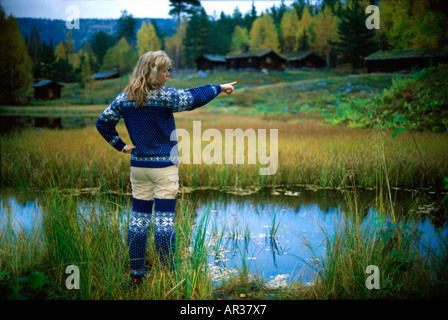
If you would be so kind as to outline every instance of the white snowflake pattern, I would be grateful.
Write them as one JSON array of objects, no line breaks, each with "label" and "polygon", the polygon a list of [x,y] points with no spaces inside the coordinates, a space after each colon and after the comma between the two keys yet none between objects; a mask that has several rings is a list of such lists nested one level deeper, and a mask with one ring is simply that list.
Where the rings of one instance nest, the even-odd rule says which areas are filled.
[{"label": "white snowflake pattern", "polygon": [[180,109],[184,109],[188,107],[189,101],[188,96],[185,91],[181,90],[179,92],[179,105]]},{"label": "white snowflake pattern", "polygon": [[136,232],[146,232],[150,226],[151,220],[148,214],[136,212],[133,212],[131,219],[130,225],[130,229]]},{"label": "white snowflake pattern", "polygon": [[108,121],[106,120],[112,121],[116,121],[118,122],[120,118],[119,113],[116,109],[115,105],[112,103],[111,105],[104,110],[101,116],[102,119]]},{"label": "white snowflake pattern", "polygon": [[154,218],[155,225],[158,231],[162,231],[166,232],[173,228],[174,226],[174,215],[175,214],[167,212],[169,213],[159,213],[159,216],[158,216]]},{"label": "white snowflake pattern", "polygon": [[165,90],[161,91],[160,92],[160,99],[163,101],[170,102],[172,97],[172,92]]}]

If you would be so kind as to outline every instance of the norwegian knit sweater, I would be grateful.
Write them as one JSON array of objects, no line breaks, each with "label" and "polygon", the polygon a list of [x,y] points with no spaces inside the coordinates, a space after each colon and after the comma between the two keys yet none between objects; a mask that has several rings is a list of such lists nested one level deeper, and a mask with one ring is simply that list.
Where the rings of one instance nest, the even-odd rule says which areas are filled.
[{"label": "norwegian knit sweater", "polygon": [[123,118],[131,140],[136,147],[131,153],[131,166],[157,168],[178,164],[178,151],[176,129],[173,113],[193,110],[206,104],[215,98],[222,91],[220,86],[211,84],[181,91],[172,87],[165,87],[154,92],[152,96],[146,100],[144,106],[137,109],[135,101],[127,100],[125,92],[120,93],[99,117],[96,123],[97,129],[109,144],[120,152],[126,144],[121,138],[116,130],[117,123]]}]

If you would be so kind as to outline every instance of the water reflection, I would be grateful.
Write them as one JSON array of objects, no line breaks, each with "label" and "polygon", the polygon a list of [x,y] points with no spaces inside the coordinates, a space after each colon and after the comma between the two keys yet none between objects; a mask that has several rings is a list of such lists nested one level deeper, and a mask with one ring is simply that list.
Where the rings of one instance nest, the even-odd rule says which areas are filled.
[{"label": "water reflection", "polygon": [[[217,281],[245,269],[264,278],[274,287],[293,280],[299,280],[309,284],[317,270],[313,269],[325,253],[326,245],[325,233],[331,237],[338,223],[346,217],[347,212],[353,212],[355,208],[363,223],[370,223],[377,214],[376,210],[377,198],[374,192],[364,191],[350,192],[342,190],[319,190],[308,188],[266,189],[260,191],[248,192],[239,192],[220,190],[198,190],[182,195],[192,203],[196,213],[195,221],[198,225],[204,215],[208,215],[207,231],[208,243],[212,253],[209,258],[210,270]],[[429,247],[433,253],[437,254],[437,237],[447,237],[447,223],[436,204],[440,201],[423,194],[408,192],[394,192],[393,197],[395,203],[394,214],[400,221],[410,221],[417,224],[422,234],[422,246]],[[43,208],[42,195],[38,194],[17,192],[13,194],[2,192],[0,196],[0,221],[2,229],[8,226],[18,230],[32,230],[40,227]],[[80,197],[77,201],[79,211],[87,218],[99,208],[104,211],[120,215],[117,219],[122,227],[123,238],[127,229],[127,215],[121,213],[130,211],[130,202],[120,200],[120,211],[114,199],[100,204],[95,202],[95,197]]]},{"label": "water reflection", "polygon": [[41,225],[41,208],[37,197],[29,194],[19,193],[14,196],[8,194],[0,193],[0,224],[2,228],[8,226],[10,230],[22,230],[28,232]]},{"label": "water reflection", "polygon": [[[246,268],[251,272],[267,279],[273,279],[272,286],[277,286],[282,282],[300,280],[310,284],[316,272],[315,267],[324,255],[326,248],[326,235],[331,237],[337,225],[351,213],[358,212],[358,216],[363,223],[371,223],[377,215],[377,198],[374,192],[366,191],[349,192],[342,190],[330,190],[303,188],[288,189],[267,189],[253,193],[243,192],[239,193],[213,190],[196,191],[190,195],[197,205],[196,211],[198,215],[196,224],[205,213],[210,214],[209,224],[207,228],[211,245],[220,240],[220,252],[215,252],[210,258],[210,265],[216,268],[216,280]],[[398,191],[393,193],[395,202],[394,216],[402,222],[416,223],[422,234],[422,246],[436,253],[438,242],[434,239],[440,236],[447,238],[446,220],[437,214],[433,199],[415,193]],[[416,201],[425,201],[429,204],[416,205]],[[225,272],[220,274],[221,269]]]}]

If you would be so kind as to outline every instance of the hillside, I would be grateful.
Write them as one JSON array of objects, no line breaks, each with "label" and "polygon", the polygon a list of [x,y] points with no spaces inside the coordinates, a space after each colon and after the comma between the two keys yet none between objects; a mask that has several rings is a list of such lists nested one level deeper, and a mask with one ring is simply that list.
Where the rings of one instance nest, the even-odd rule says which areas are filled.
[{"label": "hillside", "polygon": [[[51,38],[54,45],[66,39],[66,33],[70,30],[67,29],[65,20],[33,18],[16,18],[19,26],[19,29],[23,36],[29,38],[30,36],[31,30],[34,25],[38,28],[40,34],[41,40],[49,43]],[[103,31],[109,34],[114,34],[118,29],[117,19],[80,19],[80,29],[71,29],[73,38],[75,42],[75,50],[79,50],[85,42],[89,41],[92,35],[93,34],[99,31]],[[176,22],[172,19],[162,19],[136,18],[137,22],[136,27],[136,31],[140,28],[143,20],[148,21],[155,21],[157,25],[164,34],[171,37],[175,32],[176,28]]]},{"label": "hillside", "polygon": [[391,128],[404,127],[415,130],[421,131],[448,132],[448,65],[441,64],[441,65],[420,70],[411,77],[406,79],[396,79],[392,84],[390,88],[386,89],[376,102],[377,103],[369,108],[372,110],[372,118],[383,126]]}]

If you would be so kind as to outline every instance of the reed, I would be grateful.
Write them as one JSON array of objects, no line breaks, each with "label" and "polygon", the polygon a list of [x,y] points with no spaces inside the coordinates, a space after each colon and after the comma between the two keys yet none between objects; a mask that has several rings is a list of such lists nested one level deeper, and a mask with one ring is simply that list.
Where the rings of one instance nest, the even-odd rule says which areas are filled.
[{"label": "reed", "polygon": [[[446,275],[446,265],[440,257],[445,257],[448,243],[442,239],[438,239],[440,244],[438,253],[421,245],[421,233],[417,228],[417,224],[412,222],[412,209],[405,213],[406,219],[398,220],[390,180],[390,167],[386,159],[385,137],[381,132],[377,132],[372,138],[375,142],[373,151],[374,157],[379,169],[375,176],[376,186],[376,216],[370,219],[362,219],[363,213],[358,203],[356,181],[352,180],[353,186],[353,192],[346,193],[346,207],[342,218],[337,223],[334,230],[327,230],[322,226],[326,241],[326,254],[322,257],[318,257],[310,246],[310,251],[315,255],[317,273],[312,290],[316,299],[423,299],[437,297],[440,288],[444,288],[443,281]],[[377,288],[368,288],[367,283],[370,272],[368,266],[374,266],[378,268],[379,275]]]},{"label": "reed", "polygon": [[[46,196],[41,223],[36,224],[31,231],[16,230],[10,222],[2,221],[1,239],[3,252],[0,258],[0,287],[6,284],[6,291],[11,291],[16,279],[26,276],[33,270],[38,270],[45,274],[46,282],[43,288],[43,298],[50,299],[203,299],[211,296],[212,284],[207,272],[209,249],[206,242],[205,227],[208,215],[204,215],[198,226],[193,225],[194,218],[191,206],[181,198],[176,215],[177,248],[175,258],[176,263],[174,270],[168,270],[160,265],[153,238],[154,230],[149,231],[146,263],[152,267],[152,272],[137,289],[128,286],[129,272],[127,237],[127,223],[129,216],[130,201],[129,197],[100,194],[92,197],[87,204],[81,201],[80,197],[62,193],[57,190],[50,190]],[[66,281],[69,276],[66,272],[66,268],[72,265],[79,267],[80,288],[71,290],[66,288]],[[193,250],[188,249],[193,245]]]},{"label": "reed", "polygon": [[[219,130],[224,137],[225,129],[266,129],[269,136],[269,129],[278,129],[278,169],[275,175],[261,176],[258,169],[268,165],[248,164],[248,146],[245,142],[245,162],[241,164],[192,164],[180,163],[180,183],[187,187],[224,187],[258,188],[269,185],[312,185],[322,187],[346,187],[351,179],[358,187],[375,188],[379,181],[375,178],[380,170],[387,167],[389,186],[400,188],[443,190],[443,180],[448,174],[448,138],[447,134],[413,133],[424,159],[416,149],[410,135],[404,133],[392,140],[390,131],[384,131],[384,165],[380,167],[375,154],[378,146],[374,137],[378,130],[367,130],[321,125],[318,120],[309,119],[304,121],[299,118],[236,116],[216,117],[205,111],[177,116],[177,126],[191,132],[193,120],[202,120],[202,130],[213,128]],[[1,180],[2,187],[44,190],[53,187],[61,189],[130,192],[129,171],[129,157],[117,152],[106,143],[93,126],[80,129],[39,132],[31,129],[2,136],[2,157]],[[124,125],[119,125],[118,130],[126,142],[130,142]],[[203,140],[202,148],[206,147],[209,142]]]},{"label": "reed", "polygon": [[[279,299],[378,299],[401,298],[430,298],[443,293],[448,243],[441,238],[440,248],[430,249],[422,247],[419,241],[420,234],[413,225],[394,221],[390,213],[391,207],[386,196],[378,216],[372,220],[363,222],[362,214],[355,192],[348,193],[346,212],[335,230],[325,230],[327,252],[323,258],[316,256],[317,265],[313,266],[318,270],[313,286],[306,287],[302,282],[292,282],[288,286],[275,289],[269,289],[262,274],[250,272],[247,245],[251,238],[250,228],[243,222],[236,219],[218,225],[208,209],[201,217],[196,217],[194,201],[183,195],[179,200],[176,215],[176,262],[174,270],[167,270],[159,264],[153,237],[153,227],[149,232],[146,263],[152,267],[152,272],[138,289],[126,287],[129,271],[126,238],[130,206],[130,197],[110,194],[96,194],[85,202],[82,197],[63,193],[55,189],[49,191],[44,204],[42,222],[37,224],[30,230],[14,229],[11,220],[2,221],[1,229],[2,254],[0,258],[0,288],[6,280],[12,288],[16,279],[20,279],[37,269],[45,275],[45,285],[37,291],[30,291],[31,297],[49,299],[212,299],[217,296],[261,299],[272,297]],[[209,258],[213,252],[218,260],[225,258],[228,249],[234,253],[232,262],[240,265],[237,271],[228,270],[222,279],[215,282],[209,263]],[[80,290],[68,290],[64,284],[68,276],[65,272],[68,265],[77,265],[80,270]],[[381,290],[365,288],[367,265],[377,265],[380,271]],[[281,225],[273,214],[272,225],[267,228],[266,243],[273,251],[278,249],[276,241]],[[216,265],[231,266],[223,260]]]},{"label": "reed", "polygon": [[[419,234],[415,227],[411,225],[386,222],[382,219],[376,219],[363,223],[357,222],[355,217],[345,217],[333,234],[325,230],[327,251],[324,257],[316,257],[319,261],[316,267],[318,272],[312,288],[315,298],[320,299],[411,299],[434,298],[434,286],[443,282],[443,273],[436,271],[443,267],[440,261],[434,262],[433,257],[419,246]],[[378,289],[370,289],[365,285],[371,271],[367,271],[367,266],[377,266],[379,271],[378,284]]]},{"label": "reed", "polygon": [[[215,224],[211,240],[206,233],[206,227],[210,222],[210,211],[195,225],[194,203],[184,197],[179,200],[176,215],[176,268],[172,271],[164,270],[158,263],[154,243],[147,247],[148,264],[153,267],[153,273],[138,290],[125,287],[128,274],[126,235],[126,220],[129,216],[130,198],[122,195],[130,193],[128,156],[115,152],[99,135],[93,126],[81,129],[50,131],[23,130],[2,136],[1,186],[19,189],[47,190],[47,198],[41,229],[34,229],[29,233],[14,231],[8,219],[2,221],[0,271],[2,277],[18,278],[32,270],[43,270],[48,281],[45,287],[46,297],[52,299],[207,299],[213,296],[214,289],[208,266],[208,258],[212,251],[221,253],[229,240],[239,246],[243,264],[239,274],[222,284],[222,291],[233,294],[242,288],[263,287],[261,279],[249,277],[244,244],[250,237],[250,231],[242,225],[227,225],[220,229]],[[356,197],[348,197],[346,215],[333,235],[326,230],[327,254],[321,262],[314,286],[309,290],[297,283],[277,293],[279,298],[348,299],[411,297],[428,297],[430,293],[426,285],[436,275],[441,282],[446,273],[442,257],[447,253],[446,242],[439,255],[427,255],[420,247],[416,229],[396,223],[392,191],[394,187],[442,189],[443,177],[448,176],[448,136],[444,134],[414,134],[425,162],[415,148],[410,136],[403,134],[392,140],[390,132],[323,126],[315,119],[234,116],[214,117],[206,111],[177,116],[177,126],[191,131],[192,120],[202,120],[202,129],[215,128],[222,132],[228,128],[279,129],[279,169],[275,176],[259,176],[259,165],[244,164],[210,165],[180,164],[180,183],[187,187],[260,188],[267,185],[309,185],[327,187],[374,188],[377,193],[377,207],[381,208],[381,215],[371,223],[363,224]],[[378,265],[382,290],[367,290],[365,284],[367,265]],[[78,265],[81,275],[81,290],[66,290],[67,265]],[[274,215],[269,239],[274,248],[276,235],[281,228]],[[84,192],[92,194],[92,205],[84,205],[78,195]],[[125,141],[129,141],[124,125],[119,125],[118,130]],[[265,290],[257,289],[257,297],[265,297]]]}]

